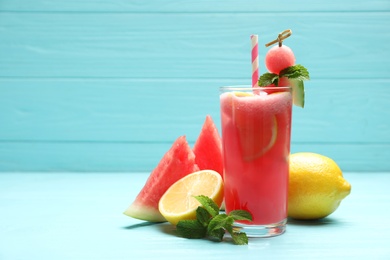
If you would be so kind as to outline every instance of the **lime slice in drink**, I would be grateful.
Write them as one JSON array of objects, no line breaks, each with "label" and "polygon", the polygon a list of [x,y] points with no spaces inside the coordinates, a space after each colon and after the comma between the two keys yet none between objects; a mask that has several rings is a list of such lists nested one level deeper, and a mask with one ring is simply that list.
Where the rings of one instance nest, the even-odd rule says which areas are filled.
[{"label": "lime slice in drink", "polygon": [[236,91],[232,93],[234,94],[234,95],[238,97],[245,97],[254,96],[254,94],[249,92],[246,92]]},{"label": "lime slice in drink", "polygon": [[276,141],[278,131],[277,124],[277,120],[275,116],[273,116],[269,119],[270,120],[266,119],[263,127],[256,130],[250,127],[248,128],[243,128],[239,129],[240,144],[241,144],[243,158],[247,161],[251,161],[260,157],[270,150],[272,148]]},{"label": "lime slice in drink", "polygon": [[303,108],[304,106],[305,99],[304,84],[302,80],[300,80],[290,79],[289,81],[291,85],[292,89],[293,100],[293,104],[295,105]]},{"label": "lime slice in drink", "polygon": [[278,133],[278,126],[275,111],[269,108],[277,94],[273,94],[268,96],[257,96],[253,97],[247,96],[239,96],[235,95],[233,98],[233,121],[236,127],[243,158],[247,161],[253,160],[263,155],[272,148],[276,141]]}]

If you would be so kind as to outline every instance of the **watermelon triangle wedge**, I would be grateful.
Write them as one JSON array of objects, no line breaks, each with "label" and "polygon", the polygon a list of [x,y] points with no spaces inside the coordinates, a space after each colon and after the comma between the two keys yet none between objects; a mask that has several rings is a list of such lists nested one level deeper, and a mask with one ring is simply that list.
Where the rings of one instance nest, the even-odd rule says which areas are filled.
[{"label": "watermelon triangle wedge", "polygon": [[222,146],[221,138],[217,128],[212,119],[210,115],[207,115],[204,123],[200,133],[194,145],[193,149],[195,156],[195,162],[199,167],[200,170],[213,170],[219,173],[223,179],[223,173],[224,165],[223,167]]},{"label": "watermelon triangle wedge", "polygon": [[189,146],[185,136],[179,136],[173,144],[170,149],[166,152],[161,160],[154,170],[151,173],[144,186],[134,201],[127,209],[124,214],[134,218],[152,222],[163,222],[167,220],[159,213],[158,204],[160,199],[167,189],[174,183],[185,176],[200,169],[198,167],[195,163],[195,154]]}]

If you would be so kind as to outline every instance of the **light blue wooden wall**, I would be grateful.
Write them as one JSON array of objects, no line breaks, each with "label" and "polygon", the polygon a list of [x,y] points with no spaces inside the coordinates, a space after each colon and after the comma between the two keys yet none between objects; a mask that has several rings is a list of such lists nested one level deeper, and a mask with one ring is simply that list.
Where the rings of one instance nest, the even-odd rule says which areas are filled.
[{"label": "light blue wooden wall", "polygon": [[[250,84],[250,34],[258,34],[260,43],[264,44],[276,37],[277,33],[288,28],[293,29],[293,36],[284,43],[294,50],[298,62],[306,66],[311,73],[312,80],[306,84],[306,105],[304,109],[294,108],[292,140],[292,152],[309,151],[321,153],[333,158],[344,171],[390,171],[390,0],[353,0],[337,1],[303,0],[245,1],[123,0],[81,0],[77,1],[53,0],[0,0],[0,171],[150,171],[179,135],[186,135],[191,145],[195,141],[206,115],[210,114],[219,127],[218,86],[234,84]],[[264,72],[263,60],[266,48],[260,46],[261,72]]]}]

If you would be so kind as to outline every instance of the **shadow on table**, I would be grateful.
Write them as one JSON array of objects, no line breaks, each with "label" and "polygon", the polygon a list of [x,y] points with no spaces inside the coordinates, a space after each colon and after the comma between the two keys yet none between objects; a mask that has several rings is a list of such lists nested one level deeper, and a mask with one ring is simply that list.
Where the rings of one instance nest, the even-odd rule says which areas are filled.
[{"label": "shadow on table", "polygon": [[178,236],[176,232],[174,231],[176,231],[176,227],[167,222],[163,223],[160,223],[160,225],[158,225],[158,228],[164,233],[169,234],[173,234],[177,236]]},{"label": "shadow on table", "polygon": [[[339,223],[339,221],[335,219],[328,217],[325,218],[317,220],[300,220],[289,218],[287,224],[291,225],[302,226],[317,226],[334,225]],[[123,229],[127,229],[129,230],[144,227],[156,225],[161,231],[165,233],[170,234],[174,233],[174,226],[170,224],[167,222],[149,222],[145,221],[145,222],[135,224],[123,227]]]},{"label": "shadow on table", "polygon": [[121,228],[129,230],[145,227],[150,226],[155,226],[161,231],[164,233],[169,234],[175,234],[175,227],[169,223],[167,222],[149,222],[145,221],[145,222],[135,224],[123,227]]},{"label": "shadow on table", "polygon": [[287,224],[291,225],[304,226],[317,226],[334,225],[338,223],[338,221],[337,220],[332,218],[326,217],[326,218],[315,220],[300,220],[289,218]]},{"label": "shadow on table", "polygon": [[141,222],[143,223],[138,223],[136,224],[123,227],[123,229],[129,229],[129,230],[138,228],[143,227],[155,225],[160,224],[162,223],[156,222]]}]

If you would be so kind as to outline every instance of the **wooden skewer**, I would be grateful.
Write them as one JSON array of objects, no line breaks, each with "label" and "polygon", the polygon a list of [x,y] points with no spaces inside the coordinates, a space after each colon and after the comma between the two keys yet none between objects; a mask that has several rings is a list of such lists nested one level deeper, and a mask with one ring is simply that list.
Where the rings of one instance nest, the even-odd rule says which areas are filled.
[{"label": "wooden skewer", "polygon": [[282,45],[283,40],[287,38],[292,35],[292,30],[290,29],[288,29],[278,34],[278,38],[264,45],[267,47],[268,47],[276,43],[279,43],[279,47],[283,46]]}]

